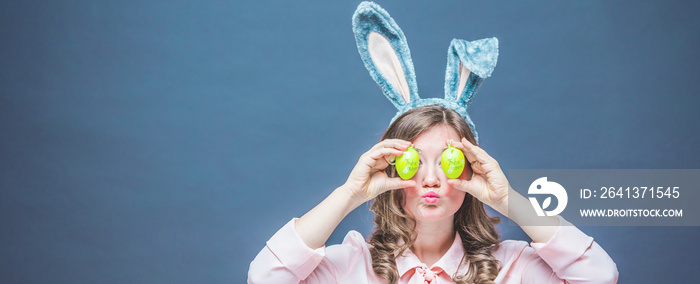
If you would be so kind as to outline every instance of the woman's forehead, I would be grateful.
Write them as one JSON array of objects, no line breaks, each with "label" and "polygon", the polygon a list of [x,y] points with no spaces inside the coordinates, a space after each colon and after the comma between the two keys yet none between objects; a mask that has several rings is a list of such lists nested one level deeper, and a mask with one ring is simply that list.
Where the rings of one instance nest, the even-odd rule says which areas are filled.
[{"label": "woman's forehead", "polygon": [[451,139],[455,141],[459,141],[460,137],[455,130],[450,127],[446,125],[436,125],[421,133],[413,142],[414,146],[417,150],[424,151],[428,151],[443,150],[447,148],[445,141]]}]

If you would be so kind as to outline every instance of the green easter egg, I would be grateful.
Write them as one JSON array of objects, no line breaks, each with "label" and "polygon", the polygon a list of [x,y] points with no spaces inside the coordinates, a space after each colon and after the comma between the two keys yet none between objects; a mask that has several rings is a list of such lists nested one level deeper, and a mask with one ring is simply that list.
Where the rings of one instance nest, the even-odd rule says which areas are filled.
[{"label": "green easter egg", "polygon": [[418,169],[419,165],[419,156],[417,151],[413,147],[409,147],[403,154],[397,158],[395,162],[396,168],[398,174],[402,179],[407,180],[413,177],[416,173]]},{"label": "green easter egg", "polygon": [[448,178],[453,179],[458,178],[464,170],[465,162],[465,157],[463,153],[460,149],[450,146],[442,153],[441,160],[441,165],[444,172]]}]

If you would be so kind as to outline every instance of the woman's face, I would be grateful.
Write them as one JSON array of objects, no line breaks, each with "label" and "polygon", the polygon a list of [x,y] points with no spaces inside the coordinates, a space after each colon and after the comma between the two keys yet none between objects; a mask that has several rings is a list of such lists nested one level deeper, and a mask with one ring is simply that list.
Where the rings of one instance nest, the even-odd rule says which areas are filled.
[{"label": "woman's face", "polygon": [[[404,189],[405,200],[403,206],[404,211],[418,221],[435,221],[449,218],[451,220],[463,202],[466,192],[455,189],[447,183],[448,179],[442,169],[440,161],[443,152],[447,147],[446,140],[460,141],[460,137],[454,129],[446,125],[436,125],[423,132],[413,141],[414,147],[418,150],[421,163],[416,174],[412,179],[416,181],[416,187]],[[460,178],[466,178],[471,174],[470,167],[466,167]]]}]

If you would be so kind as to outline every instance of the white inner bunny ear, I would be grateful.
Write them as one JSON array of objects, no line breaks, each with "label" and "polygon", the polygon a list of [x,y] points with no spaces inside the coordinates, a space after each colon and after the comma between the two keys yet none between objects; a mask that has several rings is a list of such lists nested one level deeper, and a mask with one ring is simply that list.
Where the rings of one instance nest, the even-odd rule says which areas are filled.
[{"label": "white inner bunny ear", "polygon": [[400,93],[404,100],[408,103],[410,102],[410,92],[403,68],[397,54],[392,47],[388,39],[376,32],[370,32],[368,39],[368,50],[371,58],[377,69],[386,80],[390,84]]},{"label": "white inner bunny ear", "polygon": [[459,81],[457,94],[456,99],[458,101],[463,93],[468,79],[471,72],[472,71],[468,70],[460,61]]}]

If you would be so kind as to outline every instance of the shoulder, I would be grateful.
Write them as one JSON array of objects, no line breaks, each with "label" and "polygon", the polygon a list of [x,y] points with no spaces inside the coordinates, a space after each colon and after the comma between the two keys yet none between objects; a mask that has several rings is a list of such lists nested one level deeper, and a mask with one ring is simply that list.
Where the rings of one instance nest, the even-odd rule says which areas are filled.
[{"label": "shoulder", "polygon": [[492,250],[493,256],[503,264],[506,262],[514,260],[519,258],[524,255],[522,254],[529,255],[532,249],[527,242],[518,240],[503,240],[498,246],[494,246]]},{"label": "shoulder", "polygon": [[533,283],[549,283],[550,279],[559,284],[559,280],[586,279],[593,283],[614,283],[618,276],[616,265],[603,249],[588,236],[562,218],[561,224],[552,238],[547,243],[530,243],[523,241],[506,240],[493,248],[492,252],[494,256],[500,263],[501,269],[499,273],[500,280],[511,279],[522,282],[522,279],[537,280]]},{"label": "shoulder", "polygon": [[[528,242],[517,240],[506,240],[501,242],[498,246],[493,248],[493,255],[499,262],[500,269],[499,274],[499,278],[505,283],[510,283],[509,281],[515,279],[519,281],[523,280],[526,275],[533,275],[539,277],[550,277],[552,274],[552,270],[543,259],[539,257],[536,251]],[[550,283],[545,281],[539,283]]]},{"label": "shoulder", "polygon": [[328,246],[326,249],[326,253],[329,257],[333,257],[335,255],[341,256],[347,260],[342,262],[356,262],[362,259],[365,255],[369,255],[369,245],[366,241],[362,234],[354,230],[350,230],[346,235],[342,243],[341,244]]},{"label": "shoulder", "polygon": [[518,240],[504,240],[493,252],[494,257],[500,262],[503,272],[511,273],[517,271],[531,270],[538,267],[547,268],[544,270],[550,270],[544,261],[538,254],[535,248],[532,247],[530,243]]},{"label": "shoulder", "polygon": [[359,232],[355,230],[350,230],[346,235],[343,241],[343,244],[345,244],[357,246],[364,246],[364,247],[368,246],[368,245],[363,235]]},{"label": "shoulder", "polygon": [[377,278],[373,271],[371,255],[369,250],[370,246],[362,234],[355,230],[351,230],[346,235],[342,243],[326,247],[325,256],[324,260],[329,262],[341,272],[341,278],[348,279],[356,279]]},{"label": "shoulder", "polygon": [[356,262],[362,258],[363,258],[365,254],[369,255],[369,246],[362,234],[353,230],[347,233],[342,243],[329,246],[326,249],[326,253],[328,257],[341,256],[346,260],[342,262]]},{"label": "shoulder", "polygon": [[366,241],[362,234],[354,230],[350,230],[346,235],[342,243],[334,245],[328,246],[326,249],[327,253],[331,252],[334,253],[341,253],[347,255],[358,254],[362,254],[365,252],[369,253],[369,245]]}]

